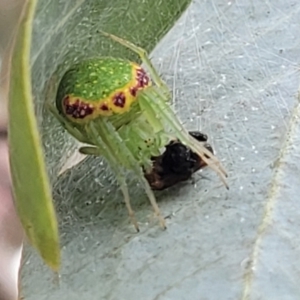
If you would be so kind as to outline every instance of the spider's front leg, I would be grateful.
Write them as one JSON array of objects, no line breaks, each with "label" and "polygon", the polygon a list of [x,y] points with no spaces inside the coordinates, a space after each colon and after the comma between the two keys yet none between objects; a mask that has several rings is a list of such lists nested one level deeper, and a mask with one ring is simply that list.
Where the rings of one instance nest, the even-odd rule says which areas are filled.
[{"label": "spider's front leg", "polygon": [[149,72],[154,83],[162,90],[166,100],[170,100],[171,99],[171,95],[168,87],[164,81],[163,81],[155,68],[152,63],[145,49],[139,47],[128,41],[114,35],[101,31],[100,31],[103,35],[115,41],[134,52],[135,53],[139,56],[143,64],[145,65]]},{"label": "spider's front leg", "polygon": [[100,156],[100,155],[104,157],[109,164],[120,186],[121,191],[123,195],[125,204],[127,208],[129,216],[137,232],[139,232],[139,227],[137,222],[135,216],[134,212],[131,206],[129,193],[126,181],[126,176],[123,169],[120,167],[120,163],[118,160],[118,156],[115,156],[111,148],[107,138],[102,130],[99,130],[99,120],[95,125],[92,121],[88,128],[90,134],[93,138],[97,145],[97,147],[84,147],[80,148],[80,152],[84,154]]}]

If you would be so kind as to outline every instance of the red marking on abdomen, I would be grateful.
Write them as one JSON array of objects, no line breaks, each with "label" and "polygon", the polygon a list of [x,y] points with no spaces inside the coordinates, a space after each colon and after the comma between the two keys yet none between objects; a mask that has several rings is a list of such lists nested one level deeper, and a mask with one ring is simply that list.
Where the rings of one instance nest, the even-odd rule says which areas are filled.
[{"label": "red marking on abdomen", "polygon": [[126,101],[126,97],[123,92],[119,92],[121,93],[116,93],[118,94],[114,95],[113,100],[113,102],[115,106],[123,108],[125,105]]},{"label": "red marking on abdomen", "polygon": [[63,104],[65,109],[65,113],[76,119],[83,119],[87,116],[92,114],[94,110],[93,106],[89,104],[83,102],[78,99],[74,103],[70,103],[70,99],[67,95],[63,101]]}]

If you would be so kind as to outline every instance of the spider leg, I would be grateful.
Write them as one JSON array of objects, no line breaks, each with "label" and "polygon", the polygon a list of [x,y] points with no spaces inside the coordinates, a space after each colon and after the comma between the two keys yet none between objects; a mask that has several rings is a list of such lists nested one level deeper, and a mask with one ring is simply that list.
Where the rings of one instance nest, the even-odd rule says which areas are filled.
[{"label": "spider leg", "polygon": [[[201,157],[201,159],[219,175],[226,188],[228,188],[225,177],[228,177],[225,170],[215,155],[205,148],[201,143],[197,141],[192,137],[188,133],[179,122],[173,112],[168,106],[164,100],[163,95],[157,87],[150,87],[145,91],[141,91],[139,102],[141,106],[145,106],[147,110],[152,110],[151,115],[155,115],[157,119],[160,116],[162,122],[165,120],[175,133],[177,137],[185,144]],[[152,122],[154,120],[148,119],[148,122]]]},{"label": "spider leg", "polygon": [[[172,127],[177,131],[179,139],[182,139],[182,142],[186,143],[193,151],[199,154],[204,161],[210,165],[213,165],[208,160],[206,156],[208,156],[213,162],[219,166],[219,171],[216,173],[223,173],[223,175],[227,177],[226,171],[225,170],[215,155],[205,148],[202,143],[198,142],[195,143],[195,139],[191,137],[181,124],[178,122],[176,117],[173,111],[168,107],[164,101],[160,101],[161,97],[160,92],[157,88],[153,87],[150,92],[151,98],[149,103],[155,111],[158,108],[164,118],[168,120]],[[156,104],[154,104],[154,99],[156,99]],[[202,152],[203,153],[199,153],[199,151]]]},{"label": "spider leg", "polygon": [[170,95],[169,89],[165,83],[161,78],[157,71],[154,67],[145,49],[141,48],[142,47],[137,46],[130,42],[114,35],[101,31],[100,31],[103,35],[110,38],[115,41],[134,52],[139,56],[142,62],[147,68],[155,84],[161,88],[168,97],[169,100],[171,97],[171,93]]},{"label": "spider leg", "polygon": [[115,161],[117,160],[118,162],[117,166],[122,165],[127,168],[133,171],[137,176],[142,183],[149,200],[159,220],[161,226],[164,230],[166,228],[165,221],[161,214],[160,210],[158,206],[153,192],[148,182],[145,178],[141,167],[138,161],[134,157],[120,136],[111,123],[106,121],[103,119],[97,119],[97,126],[98,132],[93,133],[99,135],[100,131],[102,137],[106,137],[104,141],[109,148],[108,150],[112,156],[116,158]]},{"label": "spider leg", "polygon": [[125,204],[127,208],[129,216],[136,230],[139,232],[139,227],[137,222],[135,216],[134,212],[131,206],[129,194],[124,172],[120,172],[119,163],[114,156],[111,151],[105,140],[101,138],[101,136],[95,126],[93,122],[91,122],[90,127],[90,133],[93,138],[97,143],[97,151],[90,149],[94,147],[84,147],[80,149],[86,152],[90,152],[90,150],[95,153],[103,155],[109,164],[113,171],[120,186],[124,199]]},{"label": "spider leg", "polygon": [[87,146],[83,146],[85,147],[80,147],[79,150],[80,153],[86,155],[88,155],[101,156],[102,154],[101,150],[97,147]]}]

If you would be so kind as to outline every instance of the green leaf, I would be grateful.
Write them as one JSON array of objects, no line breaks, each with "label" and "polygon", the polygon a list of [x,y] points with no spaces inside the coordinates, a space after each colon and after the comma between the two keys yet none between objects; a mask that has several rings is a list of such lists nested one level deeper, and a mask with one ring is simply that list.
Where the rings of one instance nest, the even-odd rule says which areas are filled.
[{"label": "green leaf", "polygon": [[30,53],[32,24],[36,3],[37,1],[31,0],[24,8],[24,13],[19,28],[14,47],[14,51],[12,59],[10,88],[9,105],[9,138],[10,164],[12,177],[13,193],[17,210],[26,233],[32,245],[36,247],[43,258],[54,270],[58,270],[60,263],[60,256],[57,223],[53,206],[50,187],[48,182],[41,144],[34,112],[31,83],[30,68]]},{"label": "green leaf", "polygon": [[[10,118],[9,130],[10,134],[10,154],[14,193],[17,209],[26,232],[33,246],[37,248],[46,263],[56,270],[59,268],[59,248],[56,218],[50,195],[49,176],[51,183],[55,184],[58,172],[69,153],[73,153],[77,142],[66,134],[44,107],[46,100],[54,101],[56,88],[60,78],[65,71],[74,61],[91,56],[108,55],[137,59],[130,52],[119,45],[112,42],[98,33],[98,29],[116,34],[133,42],[149,51],[153,49],[156,44],[171,27],[188,5],[191,0],[173,0],[163,1],[159,0],[133,1],[126,0],[106,1],[51,1],[41,0],[28,2],[28,6],[19,30],[12,62],[12,71],[9,108]],[[33,106],[32,94],[36,105]],[[36,12],[34,17],[35,5]]]},{"label": "green leaf", "polygon": [[141,224],[140,234],[134,234],[123,205],[115,198],[116,186],[102,184],[108,182],[100,171],[100,159],[88,159],[68,172],[61,181],[55,183],[55,192],[61,194],[59,215],[62,220],[62,245],[66,259],[62,269],[64,281],[60,287],[50,283],[51,272],[42,267],[38,259],[29,252],[23,271],[23,290],[26,300],[128,299],[175,300],[189,299],[290,300],[299,299],[300,233],[299,197],[300,193],[300,104],[299,97],[300,1],[251,1],[195,0],[168,34],[152,53],[154,65],[158,67],[173,93],[177,113],[188,129],[195,130],[200,129],[209,136],[209,141],[229,173],[230,191],[225,190],[215,173],[208,169],[195,176],[193,182],[187,182],[157,195],[161,211],[167,218],[167,231],[162,232],[158,227],[147,223],[152,212],[136,185],[132,195],[137,218]]}]

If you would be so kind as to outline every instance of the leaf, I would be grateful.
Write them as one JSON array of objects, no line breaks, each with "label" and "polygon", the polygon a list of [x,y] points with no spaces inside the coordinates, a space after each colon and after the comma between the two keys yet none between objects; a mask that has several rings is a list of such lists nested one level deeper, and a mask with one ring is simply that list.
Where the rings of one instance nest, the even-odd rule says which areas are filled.
[{"label": "leaf", "polygon": [[52,203],[51,191],[49,186],[43,154],[35,117],[33,103],[31,87],[30,64],[30,54],[32,22],[36,5],[36,1],[29,1],[24,7],[24,11],[16,39],[12,59],[9,104],[9,141],[10,163],[14,199],[18,213],[27,236],[32,244],[38,251],[47,264],[55,270],[59,269],[60,263],[59,242],[57,224],[54,209]]},{"label": "leaf", "polygon": [[29,255],[30,263],[23,268],[24,292],[28,299],[117,299],[174,300],[188,299],[256,300],[299,299],[299,243],[299,189],[300,185],[299,168],[299,87],[300,7],[298,1],[229,1],[217,0],[209,1],[195,0],[174,27],[152,53],[153,61],[173,92],[175,108],[188,129],[199,129],[208,134],[209,140],[228,171],[230,190],[226,191],[215,174],[207,169],[195,177],[194,183],[187,182],[171,190],[158,194],[161,211],[167,217],[167,230],[162,232],[152,220],[152,211],[137,186],[133,185],[133,205],[142,232],[135,234],[128,220],[126,210],[120,201],[121,197],[98,159],[88,159],[68,172],[56,182],[54,188],[59,204],[59,212],[65,261],[63,268],[64,284],[59,287],[49,283],[51,274],[43,270],[33,255]]},{"label": "leaf", "polygon": [[[46,159],[48,174],[52,183],[55,182],[58,171],[61,166],[60,161],[65,164],[65,156],[74,154],[75,141],[65,134],[44,108],[45,99],[54,100],[56,87],[63,72],[76,60],[93,55],[113,55],[124,56],[132,58],[131,54],[122,47],[113,46],[97,32],[97,29],[113,32],[136,41],[147,50],[151,50],[160,38],[166,33],[188,4],[190,0],[164,1],[128,1],[121,0],[112,2],[106,1],[46,1],[40,0],[37,4],[35,17],[34,12],[36,1],[28,1],[28,8],[20,25],[12,62],[12,73],[9,104],[10,122],[9,126],[11,167],[15,200],[19,215],[28,237],[33,245],[37,248],[46,263],[55,270],[59,269],[60,259],[56,219],[51,199],[50,190],[43,155]],[[41,134],[44,149],[43,153],[39,134]],[[35,108],[33,106],[32,93],[35,101]],[[53,152],[53,147],[61,150]],[[31,42],[31,29],[33,33]]]}]

